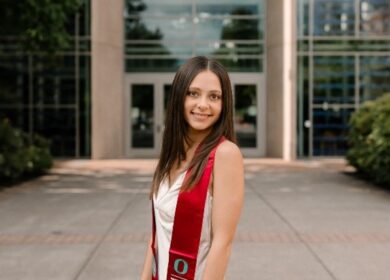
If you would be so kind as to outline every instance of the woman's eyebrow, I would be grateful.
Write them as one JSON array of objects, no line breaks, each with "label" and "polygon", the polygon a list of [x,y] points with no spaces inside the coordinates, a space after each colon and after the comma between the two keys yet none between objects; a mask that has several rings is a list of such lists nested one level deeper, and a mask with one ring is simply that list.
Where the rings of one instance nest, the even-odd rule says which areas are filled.
[{"label": "woman's eyebrow", "polygon": [[[210,90],[209,93],[221,93],[219,94],[223,93],[219,90]],[[201,89],[196,87],[191,87],[188,89],[193,90],[201,91]]]}]

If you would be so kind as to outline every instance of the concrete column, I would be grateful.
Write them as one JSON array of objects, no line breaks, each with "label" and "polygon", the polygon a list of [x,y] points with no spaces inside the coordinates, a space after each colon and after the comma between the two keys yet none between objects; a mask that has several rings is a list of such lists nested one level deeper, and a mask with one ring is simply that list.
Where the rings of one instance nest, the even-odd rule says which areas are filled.
[{"label": "concrete column", "polygon": [[296,92],[295,88],[296,80],[296,0],[269,0],[266,4],[267,8],[266,17],[266,84],[267,106],[267,157],[273,157],[282,158],[286,160],[294,160],[296,157]]},{"label": "concrete column", "polygon": [[120,158],[124,156],[124,106],[123,102],[124,98],[123,90],[124,68],[124,31],[123,12],[124,14],[123,0],[91,0],[92,36],[92,73],[91,77],[92,81],[92,158],[97,159]]}]

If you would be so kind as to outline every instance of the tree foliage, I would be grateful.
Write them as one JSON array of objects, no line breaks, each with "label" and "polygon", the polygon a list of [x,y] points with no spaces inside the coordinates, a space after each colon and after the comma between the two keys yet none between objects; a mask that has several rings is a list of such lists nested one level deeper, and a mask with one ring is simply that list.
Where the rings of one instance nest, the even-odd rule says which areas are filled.
[{"label": "tree foliage", "polygon": [[390,98],[390,92],[374,101],[368,101],[363,104],[360,109],[353,114],[350,121],[351,127],[348,137],[350,148],[347,154],[347,158],[350,163],[357,168],[357,170],[364,174],[378,184],[390,185]]},{"label": "tree foliage", "polygon": [[66,48],[69,44],[70,37],[69,33],[65,28],[72,14],[74,14],[81,5],[82,0],[63,0],[59,1],[55,0],[0,0],[0,36],[10,36],[15,37],[23,50],[30,52],[36,52],[36,51],[52,53],[57,50]]},{"label": "tree foliage", "polygon": [[12,127],[8,119],[2,119],[0,122],[0,185],[7,184],[11,184],[25,177],[42,174],[52,166],[53,160],[50,151],[51,142],[36,134],[33,135],[32,141],[30,141],[27,134],[19,129]]}]

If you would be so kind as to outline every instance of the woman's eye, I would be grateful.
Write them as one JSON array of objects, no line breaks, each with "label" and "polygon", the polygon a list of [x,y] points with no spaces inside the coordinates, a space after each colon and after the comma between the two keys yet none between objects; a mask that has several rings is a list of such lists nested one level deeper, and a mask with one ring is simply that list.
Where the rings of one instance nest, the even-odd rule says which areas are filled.
[{"label": "woman's eye", "polygon": [[197,93],[192,91],[190,91],[189,90],[188,95],[193,97],[197,96]]},{"label": "woman's eye", "polygon": [[218,100],[222,97],[216,94],[212,94],[210,97],[211,100]]}]

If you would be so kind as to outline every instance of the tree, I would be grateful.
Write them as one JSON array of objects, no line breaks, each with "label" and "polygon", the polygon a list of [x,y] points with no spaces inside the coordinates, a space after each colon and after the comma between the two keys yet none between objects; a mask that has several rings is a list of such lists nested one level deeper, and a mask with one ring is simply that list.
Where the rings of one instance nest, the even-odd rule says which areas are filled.
[{"label": "tree", "polygon": [[[256,40],[260,39],[260,34],[258,24],[258,20],[254,20],[232,19],[230,24],[223,27],[221,34],[221,40]],[[251,11],[245,8],[237,8],[231,12],[231,15],[238,16],[250,16],[254,14]]]},{"label": "tree", "polygon": [[69,33],[66,29],[66,25],[71,15],[75,13],[80,6],[83,0],[63,0],[59,1],[55,0],[0,0],[0,36],[11,36],[17,39],[18,44],[24,51],[31,52],[42,51],[48,53],[53,53],[58,50],[66,48],[69,44],[70,37]]},{"label": "tree", "polygon": [[[229,23],[223,26],[220,37],[221,41],[250,40],[260,40],[263,36],[259,28],[259,20],[255,19],[233,19]],[[240,65],[241,61],[236,57],[241,53],[246,52],[244,53],[258,54],[259,50],[254,47],[254,49],[248,48],[248,44],[244,43],[235,43],[230,42],[226,43],[222,43],[220,47],[212,54],[216,56],[221,55],[227,55],[231,57],[228,59],[219,59],[228,69],[238,69],[244,67]],[[248,9],[242,7],[234,9],[231,13],[231,15],[236,16],[252,16],[253,12]]]},{"label": "tree", "polygon": [[[146,25],[140,14],[148,10],[147,4],[146,4],[141,0],[126,0],[125,5],[127,17],[126,16],[125,26],[126,40],[132,41],[132,43],[138,40],[153,41],[142,44],[139,43],[134,46],[139,51],[143,51],[143,55],[151,54],[166,55],[172,54],[170,51],[163,43],[164,34],[158,27],[153,30]],[[162,64],[156,67],[163,67],[167,69],[174,69],[177,63],[175,59],[170,59]],[[145,59],[142,63],[144,68],[150,62],[153,68],[157,66],[152,64],[153,60]]]}]

